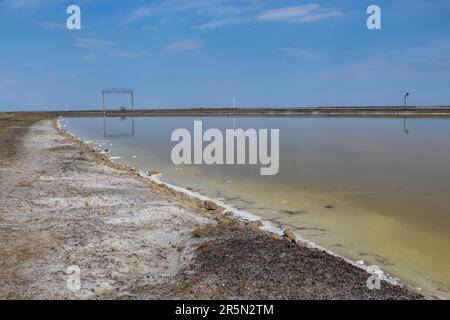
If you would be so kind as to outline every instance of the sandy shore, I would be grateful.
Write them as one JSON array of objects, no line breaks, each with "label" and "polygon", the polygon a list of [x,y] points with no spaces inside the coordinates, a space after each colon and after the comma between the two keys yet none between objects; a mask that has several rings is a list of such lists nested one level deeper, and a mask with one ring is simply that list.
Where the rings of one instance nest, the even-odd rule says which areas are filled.
[{"label": "sandy shore", "polygon": [[[404,286],[394,286],[382,281],[381,290],[369,290],[366,285],[369,274],[341,259],[264,232],[253,225],[233,220],[220,209],[208,210],[202,202],[153,183],[139,176],[131,170],[109,162],[105,157],[59,131],[55,126],[55,120],[45,115],[9,115],[0,115],[0,158],[2,165],[0,172],[0,279],[0,299],[224,299],[419,299],[423,297]],[[81,272],[81,291],[70,291],[67,286],[67,267],[77,265]]]}]

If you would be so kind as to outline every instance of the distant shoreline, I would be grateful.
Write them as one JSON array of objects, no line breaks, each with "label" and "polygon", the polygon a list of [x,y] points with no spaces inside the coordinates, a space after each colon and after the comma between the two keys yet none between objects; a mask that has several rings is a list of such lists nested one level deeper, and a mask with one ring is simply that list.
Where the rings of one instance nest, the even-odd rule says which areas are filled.
[{"label": "distant shoreline", "polygon": [[394,107],[324,107],[302,108],[203,108],[156,109],[115,110],[109,110],[105,112],[101,110],[85,110],[61,111],[48,111],[44,112],[40,111],[32,112],[27,111],[17,112],[0,112],[0,114],[38,114],[54,116],[79,117],[121,116],[225,116],[231,116],[235,115],[242,116],[342,116],[374,116],[403,117],[450,117],[450,107],[409,107],[406,109],[396,106]]}]

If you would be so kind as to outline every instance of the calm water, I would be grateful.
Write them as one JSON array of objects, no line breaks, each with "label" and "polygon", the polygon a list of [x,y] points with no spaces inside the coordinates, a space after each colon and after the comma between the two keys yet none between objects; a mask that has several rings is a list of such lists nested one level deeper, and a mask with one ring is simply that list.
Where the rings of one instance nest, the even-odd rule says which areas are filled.
[{"label": "calm water", "polygon": [[[291,228],[304,237],[353,260],[364,260],[367,265],[376,264],[389,273],[429,291],[450,299],[450,118],[436,119],[414,118],[405,120],[398,118],[288,117],[138,117],[136,118],[76,118],[66,119],[70,131],[84,138],[104,145],[118,161],[146,170],[156,170],[163,173],[163,180],[193,189],[201,193],[257,214],[279,226]],[[204,128],[279,128],[280,132],[280,170],[277,176],[259,176],[259,166],[173,166],[170,157],[171,149],[175,144],[170,141],[171,132],[177,128],[186,128],[192,131],[194,120],[203,120]]]}]

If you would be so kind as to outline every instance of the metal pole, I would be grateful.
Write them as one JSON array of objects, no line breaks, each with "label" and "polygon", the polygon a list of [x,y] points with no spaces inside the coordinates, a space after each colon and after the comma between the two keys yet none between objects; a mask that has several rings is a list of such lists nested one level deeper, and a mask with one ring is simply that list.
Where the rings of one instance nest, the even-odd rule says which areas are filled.
[{"label": "metal pole", "polygon": [[131,92],[132,107],[133,112],[134,110],[134,92]]},{"label": "metal pole", "polygon": [[405,92],[404,99],[404,109],[406,112],[407,108],[407,98],[410,94],[407,92],[406,94]]},{"label": "metal pole", "polygon": [[233,129],[236,129],[236,118],[237,102],[236,97],[234,97],[233,100],[234,118],[233,116]]},{"label": "metal pole", "polygon": [[103,90],[102,95],[102,101],[103,109],[103,113],[105,113],[105,93]]}]

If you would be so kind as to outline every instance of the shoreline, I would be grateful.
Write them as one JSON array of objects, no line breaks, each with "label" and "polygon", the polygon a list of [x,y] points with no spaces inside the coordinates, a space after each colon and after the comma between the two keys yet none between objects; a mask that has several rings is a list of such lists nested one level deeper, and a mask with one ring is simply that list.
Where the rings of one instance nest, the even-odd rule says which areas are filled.
[{"label": "shoreline", "polygon": [[203,195],[199,193],[171,183],[167,182],[160,178],[163,173],[158,173],[148,174],[140,169],[128,165],[115,162],[115,158],[101,152],[101,148],[96,148],[89,143],[94,141],[87,141],[61,126],[60,121],[64,118],[60,116],[56,121],[56,125],[59,130],[75,139],[87,147],[92,149],[100,153],[113,165],[123,166],[124,168],[128,169],[146,179],[159,186],[163,185],[176,192],[178,192],[200,201],[212,201],[222,210],[221,214],[226,214],[240,222],[247,223],[257,222],[259,225],[258,229],[269,235],[275,235],[282,238],[286,231],[292,232],[295,236],[294,242],[299,245],[305,246],[308,248],[322,251],[329,255],[343,260],[347,263],[368,273],[378,275],[379,279],[395,286],[405,286],[414,292],[422,294],[429,298],[443,299],[411,286],[406,280],[401,279],[399,275],[394,276],[387,273],[382,270],[375,270],[375,274],[370,268],[370,266],[366,265],[364,261],[355,261],[340,255],[335,252],[303,237],[299,234],[283,228],[276,227],[269,221],[254,213],[240,210],[219,200]]},{"label": "shoreline", "polygon": [[[12,158],[5,158],[4,167],[0,172],[2,197],[0,241],[4,254],[1,260],[1,277],[5,280],[0,289],[0,297],[25,299],[223,299],[227,298],[244,299],[421,299],[426,298],[406,284],[395,286],[383,282],[381,290],[369,290],[366,286],[367,272],[321,250],[308,248],[302,244],[295,244],[287,238],[260,231],[258,225],[237,221],[218,208],[208,209],[204,202],[144,179],[136,170],[114,163],[105,155],[57,130],[55,117],[44,116],[16,122],[24,114],[16,114],[10,119],[0,118],[7,143],[2,148],[17,150]],[[72,264],[79,264],[83,271],[83,290],[75,295],[67,289],[65,267]]]},{"label": "shoreline", "polygon": [[446,117],[450,117],[450,106],[434,107],[410,107],[406,109],[399,106],[393,106],[391,107],[322,107],[300,108],[194,108],[181,108],[167,109],[163,108],[155,109],[113,110],[75,110],[71,111],[13,112],[3,112],[3,114],[11,114],[38,115],[50,117],[97,117],[110,116],[125,117],[180,116],[251,116],[306,116],[361,117],[389,117],[400,118],[407,117],[412,118],[419,117],[439,118]]}]

